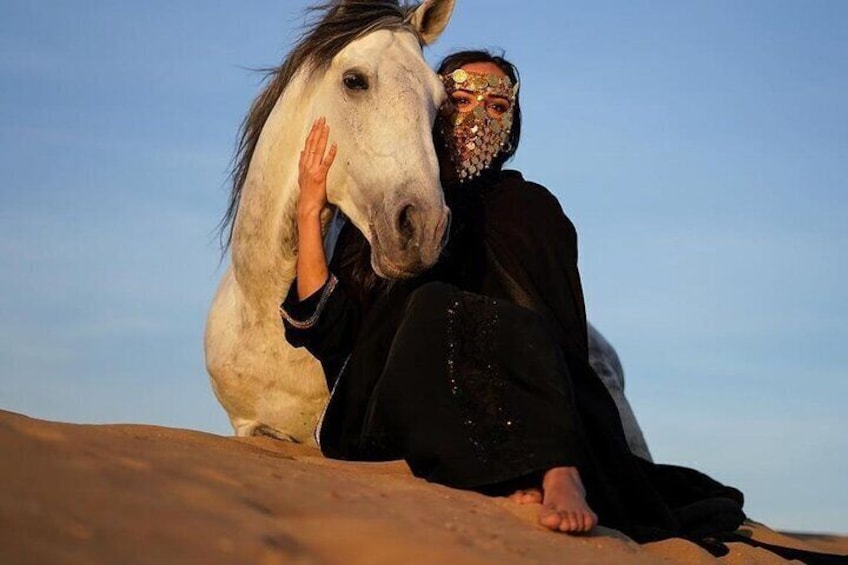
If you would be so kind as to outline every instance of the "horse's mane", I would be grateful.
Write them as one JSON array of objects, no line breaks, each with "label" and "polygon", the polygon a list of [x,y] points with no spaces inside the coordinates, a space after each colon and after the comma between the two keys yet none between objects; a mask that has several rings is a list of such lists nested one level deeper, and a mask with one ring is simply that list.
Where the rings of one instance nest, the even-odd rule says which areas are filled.
[{"label": "horse's mane", "polygon": [[219,227],[219,234],[222,252],[226,252],[232,241],[235,218],[251,160],[262,130],[277,101],[297,72],[306,64],[310,73],[326,69],[337,54],[353,41],[373,31],[384,29],[404,29],[415,30],[408,23],[408,17],[418,5],[399,4],[398,0],[332,0],[306,10],[315,17],[308,23],[295,46],[280,66],[264,70],[267,84],[261,94],[255,99],[241,125],[230,177],[232,184],[228,207]]}]

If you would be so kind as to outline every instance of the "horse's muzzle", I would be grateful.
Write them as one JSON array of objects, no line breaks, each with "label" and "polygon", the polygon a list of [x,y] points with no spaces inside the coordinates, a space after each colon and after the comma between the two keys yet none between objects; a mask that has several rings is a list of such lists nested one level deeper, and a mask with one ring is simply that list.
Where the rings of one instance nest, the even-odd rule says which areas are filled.
[{"label": "horse's muzzle", "polygon": [[380,222],[371,224],[372,265],[378,275],[388,278],[410,278],[419,274],[435,264],[447,240],[450,223],[450,210],[443,206],[434,213],[431,208],[412,202],[408,202],[398,207],[396,214],[386,214],[386,218],[392,219],[384,223]]}]

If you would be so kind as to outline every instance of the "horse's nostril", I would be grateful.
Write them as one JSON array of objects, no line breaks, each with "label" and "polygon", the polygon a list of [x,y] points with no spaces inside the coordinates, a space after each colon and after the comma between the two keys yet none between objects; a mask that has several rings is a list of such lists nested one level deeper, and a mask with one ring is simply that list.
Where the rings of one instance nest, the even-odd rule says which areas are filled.
[{"label": "horse's nostril", "polygon": [[415,230],[413,221],[414,205],[408,204],[401,208],[398,217],[397,225],[398,233],[401,235],[402,239],[407,241],[413,237]]}]

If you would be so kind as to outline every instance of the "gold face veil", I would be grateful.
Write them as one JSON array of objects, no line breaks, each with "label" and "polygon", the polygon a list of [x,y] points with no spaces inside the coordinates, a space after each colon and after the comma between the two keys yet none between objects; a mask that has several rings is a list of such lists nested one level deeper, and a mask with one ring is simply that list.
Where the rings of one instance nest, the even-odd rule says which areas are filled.
[{"label": "gold face veil", "polygon": [[[479,73],[458,69],[442,77],[449,99],[455,91],[465,91],[474,97],[476,104],[471,111],[460,111],[450,102],[446,103],[447,113],[441,120],[441,134],[446,143],[460,181],[463,182],[479,176],[506,147],[513,124],[514,107],[519,85],[513,85],[509,77],[486,73]],[[486,95],[493,95],[509,100],[509,109],[500,116],[491,116],[485,106]]]}]

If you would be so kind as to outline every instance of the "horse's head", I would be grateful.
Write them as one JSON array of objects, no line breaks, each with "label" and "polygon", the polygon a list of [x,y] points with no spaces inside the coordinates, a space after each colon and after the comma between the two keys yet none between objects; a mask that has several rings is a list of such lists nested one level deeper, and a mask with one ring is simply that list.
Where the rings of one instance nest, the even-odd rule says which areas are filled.
[{"label": "horse's head", "polygon": [[[331,129],[331,141],[338,143],[338,154],[328,180],[328,199],[345,213],[372,245],[371,263],[377,273],[387,278],[402,278],[415,275],[435,263],[442,248],[450,219],[439,180],[439,167],[433,144],[432,129],[436,114],[445,97],[443,85],[424,60],[420,45],[432,42],[441,34],[453,9],[454,0],[427,0],[393,26],[377,26],[375,30],[361,35],[339,50],[321,72],[313,73],[311,105],[307,122],[324,115]],[[369,2],[343,2],[340,7],[362,5]]]},{"label": "horse's head", "polygon": [[282,267],[283,259],[295,257],[291,223],[297,176],[296,160],[313,120],[325,115],[339,149],[328,183],[328,199],[345,213],[372,244],[372,264],[379,275],[392,278],[411,277],[435,263],[442,248],[449,218],[439,181],[439,171],[432,138],[432,128],[437,110],[445,98],[443,86],[424,60],[421,48],[439,37],[452,13],[455,0],[427,0],[414,7],[400,6],[397,0],[334,0],[317,8],[322,17],[313,23],[281,65],[269,72],[269,81],[243,121],[233,174],[233,185],[227,210],[221,225],[224,247],[232,246],[234,272],[248,288],[266,288],[269,274]]}]

